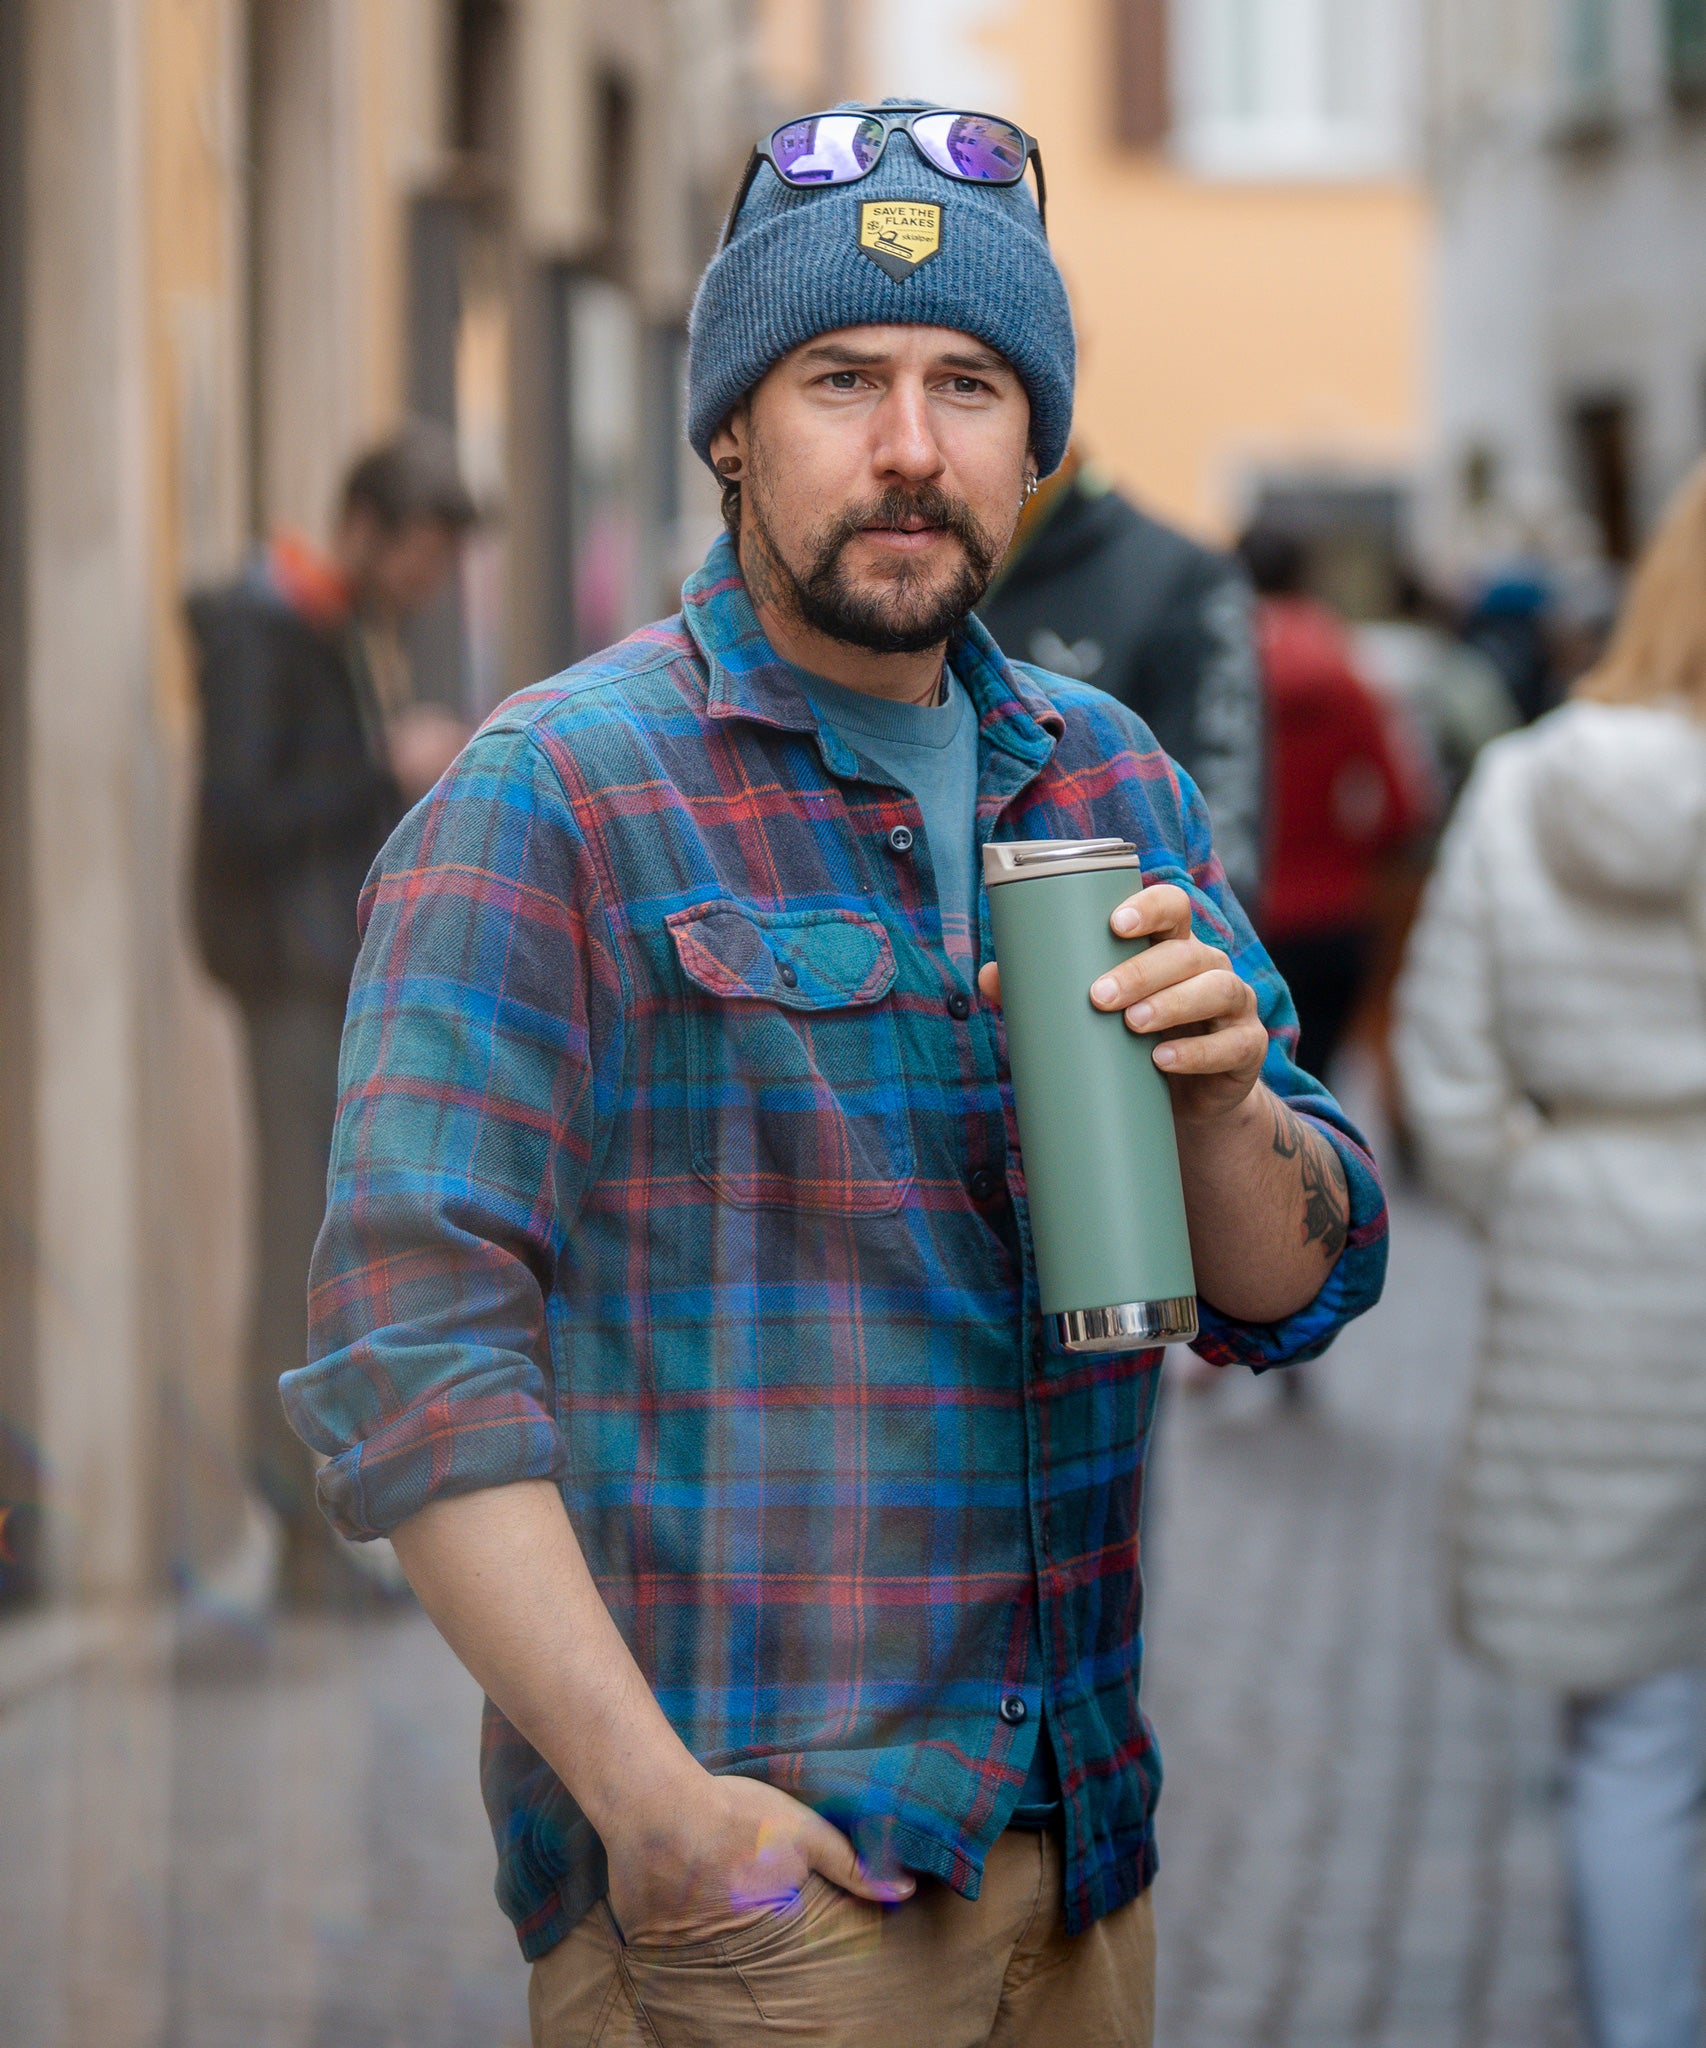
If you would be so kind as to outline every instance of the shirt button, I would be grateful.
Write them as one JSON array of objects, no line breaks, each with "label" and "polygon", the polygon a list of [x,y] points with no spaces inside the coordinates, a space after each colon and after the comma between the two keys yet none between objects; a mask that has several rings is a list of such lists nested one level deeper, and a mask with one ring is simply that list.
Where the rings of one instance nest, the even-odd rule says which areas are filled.
[{"label": "shirt button", "polygon": [[791,989],[797,986],[798,976],[796,969],[788,961],[779,961],[777,967],[777,974],[783,985]]},{"label": "shirt button", "polygon": [[971,1005],[969,997],[963,991],[956,991],[948,997],[947,1008],[950,1016],[957,1020],[965,1020],[970,1014]]},{"label": "shirt button", "polygon": [[900,854],[910,851],[914,843],[914,833],[904,825],[895,825],[888,836],[888,843],[893,851]]},{"label": "shirt button", "polygon": [[1027,1705],[1023,1697],[1016,1694],[1009,1694],[1000,1701],[999,1710],[1000,1718],[1010,1726],[1018,1726],[1026,1720],[1028,1713]]},{"label": "shirt button", "polygon": [[980,1203],[987,1202],[994,1196],[1001,1184],[997,1174],[988,1168],[979,1168],[970,1175],[969,1190],[974,1200]]}]

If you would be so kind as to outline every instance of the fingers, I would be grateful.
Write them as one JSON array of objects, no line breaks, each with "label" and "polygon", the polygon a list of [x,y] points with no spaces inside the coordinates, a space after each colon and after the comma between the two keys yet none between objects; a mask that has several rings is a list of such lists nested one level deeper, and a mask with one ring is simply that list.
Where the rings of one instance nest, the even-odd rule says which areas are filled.
[{"label": "fingers", "polygon": [[1195,978],[1231,970],[1227,954],[1188,936],[1153,942],[1147,950],[1121,963],[1093,983],[1090,992],[1093,1003],[1102,1010],[1128,1009],[1155,996],[1159,991]]},{"label": "fingers", "polygon": [[905,1871],[880,1878],[867,1871],[845,1835],[820,1818],[800,1839],[798,1845],[812,1867],[834,1884],[855,1896],[880,1903],[892,1903],[912,1896],[916,1881]]},{"label": "fingers", "polygon": [[1153,1057],[1157,1066],[1173,1077],[1243,1074],[1253,1082],[1260,1072],[1268,1046],[1268,1036],[1258,1017],[1167,1040],[1155,1047]]},{"label": "fingers", "polygon": [[1184,890],[1173,884],[1156,884],[1140,890],[1117,906],[1110,917],[1111,928],[1120,937],[1183,935],[1191,930],[1191,901]]},{"label": "fingers", "polygon": [[1127,1007],[1125,1018],[1132,1030],[1148,1034],[1166,1033],[1197,1025],[1238,1024],[1256,1015],[1255,992],[1228,967],[1212,968],[1160,989]]}]

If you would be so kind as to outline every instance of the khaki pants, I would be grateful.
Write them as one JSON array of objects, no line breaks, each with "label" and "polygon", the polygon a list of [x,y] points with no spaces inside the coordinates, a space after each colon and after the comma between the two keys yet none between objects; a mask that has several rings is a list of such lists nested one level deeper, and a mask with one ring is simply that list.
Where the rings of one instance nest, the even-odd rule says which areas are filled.
[{"label": "khaki pants", "polygon": [[1146,1893],[1075,1938],[1063,1932],[1061,1850],[1051,1835],[1008,1831],[991,1848],[979,1900],[968,1902],[934,1879],[922,1878],[913,1900],[889,1909],[855,1899],[814,1875],[791,1907],[763,1915],[723,1939],[692,1945],[623,1944],[602,1902],[534,1968],[529,1996],[534,2048],[728,2048],[768,2040],[841,2048],[1151,2048],[1155,1949],[1151,1895]]}]

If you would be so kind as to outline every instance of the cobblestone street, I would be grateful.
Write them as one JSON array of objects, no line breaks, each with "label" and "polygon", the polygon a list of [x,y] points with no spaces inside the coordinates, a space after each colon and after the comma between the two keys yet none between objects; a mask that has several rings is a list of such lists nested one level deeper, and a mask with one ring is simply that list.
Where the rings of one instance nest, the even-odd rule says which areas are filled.
[{"label": "cobblestone street", "polygon": [[[1445,1648],[1439,1618],[1436,1526],[1442,1469],[1462,1397],[1475,1305],[1474,1258],[1446,1223],[1414,1200],[1402,1205],[1388,1302],[1317,1369],[1305,1404],[1281,1404],[1274,1384],[1233,1380],[1205,1398],[1170,1392],[1158,1503],[1148,1687],[1167,1762],[1160,1892],[1164,2048],[1573,2048],[1551,1807],[1551,1721],[1545,1703],[1515,1698]],[[503,2048],[525,2041],[525,1974],[490,1894],[490,1847],[474,1784],[476,1695],[420,1616],[286,1625],[265,1641],[177,1658],[175,1677],[148,1641],[0,1708],[0,2041],[8,2048]]]}]

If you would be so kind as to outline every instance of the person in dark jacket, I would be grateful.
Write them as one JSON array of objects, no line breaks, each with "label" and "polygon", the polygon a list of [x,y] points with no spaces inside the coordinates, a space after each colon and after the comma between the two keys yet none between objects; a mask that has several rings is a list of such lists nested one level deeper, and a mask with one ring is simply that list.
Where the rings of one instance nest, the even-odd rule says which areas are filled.
[{"label": "person in dark jacket", "polygon": [[1118,492],[1100,469],[1073,454],[1032,500],[999,580],[977,614],[1009,656],[1101,687],[1143,718],[1163,748],[1200,787],[1213,822],[1215,844],[1235,893],[1247,905],[1255,902],[1261,875],[1265,785],[1263,699],[1252,631],[1250,595],[1239,565],[1140,510]]},{"label": "person in dark jacket", "polygon": [[410,704],[397,629],[442,590],[474,512],[448,435],[421,423],[359,459],[347,476],[329,555],[291,534],[272,539],[231,586],[191,594],[186,605],[198,660],[203,718],[201,786],[193,878],[197,932],[208,971],[236,997],[245,1020],[252,1085],[258,1190],[256,1264],[245,1400],[250,1485],[283,1524],[285,1585],[306,1594],[325,1590],[334,1571],[315,1501],[312,1467],[281,1413],[277,1381],[305,1360],[307,1270],[322,1214],[345,1002],[358,947],[357,902],[369,867],[407,807],[437,782],[467,733],[446,711]]}]

